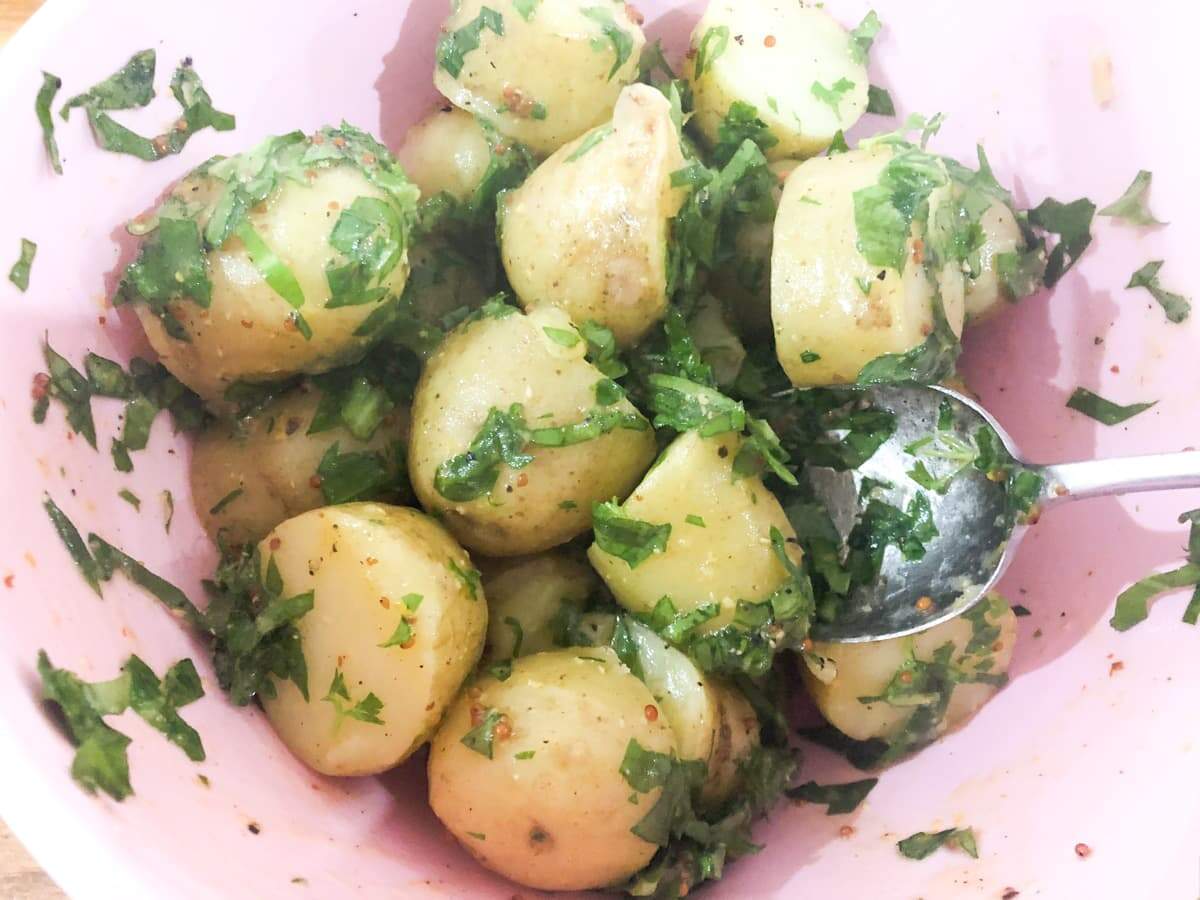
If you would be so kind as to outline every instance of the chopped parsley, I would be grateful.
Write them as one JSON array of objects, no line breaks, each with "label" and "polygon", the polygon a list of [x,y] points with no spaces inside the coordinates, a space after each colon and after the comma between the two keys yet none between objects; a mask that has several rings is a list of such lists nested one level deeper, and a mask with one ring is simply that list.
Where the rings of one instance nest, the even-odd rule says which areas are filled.
[{"label": "chopped parsley", "polygon": [[536,751],[530,750],[528,751],[524,751],[514,754],[515,759],[524,761],[525,760],[532,759],[535,755]]},{"label": "chopped parsley", "polygon": [[1169,321],[1176,324],[1183,322],[1189,317],[1191,307],[1188,298],[1163,288],[1157,275],[1165,263],[1161,260],[1150,262],[1135,272],[1127,286],[1127,289],[1145,288],[1162,307]]},{"label": "chopped parsley", "polygon": [[757,108],[743,101],[733,101],[718,127],[718,139],[712,150],[713,160],[720,165],[727,165],[747,139],[751,140],[764,153],[776,145],[779,139],[772,133],[768,125],[759,117]]},{"label": "chopped parsley", "polygon": [[656,554],[665,553],[672,529],[670,523],[658,524],[641,521],[628,516],[615,500],[604,503],[596,503],[593,507],[593,521],[596,545],[604,552],[622,559],[633,570]]},{"label": "chopped parsley", "polygon": [[875,40],[882,28],[882,24],[876,12],[872,9],[850,34],[850,53],[853,60],[860,64],[867,64],[869,53]]},{"label": "chopped parsley", "polygon": [[890,117],[896,115],[895,105],[889,91],[882,87],[869,84],[867,113]]},{"label": "chopped parsley", "polygon": [[1096,205],[1085,198],[1065,204],[1048,197],[1039,206],[1028,213],[1028,223],[1060,237],[1047,258],[1044,280],[1045,285],[1052,288],[1074,265],[1092,242],[1091,225],[1096,212]]},{"label": "chopped parsley", "polygon": [[475,19],[455,31],[443,31],[438,40],[436,48],[437,65],[457,79],[463,69],[467,55],[480,47],[483,30],[489,30],[501,37],[505,34],[503,16],[491,7],[483,6]]},{"label": "chopped parsley", "polygon": [[876,777],[848,783],[831,785],[822,785],[809,781],[795,788],[789,789],[784,793],[791,799],[811,803],[827,805],[827,816],[852,813],[863,801],[879,781]]},{"label": "chopped parsley", "polygon": [[514,6],[521,17],[527,22],[531,21],[536,12],[541,0],[513,0]]},{"label": "chopped parsley", "polygon": [[191,659],[184,659],[172,666],[160,680],[138,656],[130,656],[117,678],[107,682],[87,683],[71,672],[54,666],[42,649],[38,655],[37,666],[44,698],[59,707],[76,752],[71,769],[72,776],[89,794],[101,790],[118,802],[132,794],[127,753],[130,739],[105,723],[104,718],[130,709],[182,750],[194,762],[204,761],[205,753],[199,734],[180,717],[178,710],[203,696],[204,690]]},{"label": "chopped parsley", "polygon": [[29,239],[21,238],[19,258],[10,269],[8,276],[9,280],[22,292],[27,291],[29,284],[32,266],[37,252],[37,244]]},{"label": "chopped parsley", "polygon": [[331,704],[335,711],[334,731],[338,730],[343,722],[347,718],[366,724],[383,725],[384,721],[378,717],[384,705],[374,693],[370,692],[362,699],[355,703],[353,702],[341,670],[337,668],[334,673],[330,687],[323,701]]},{"label": "chopped parsley", "polygon": [[244,488],[240,487],[231,491],[217,501],[209,511],[209,515],[216,516],[220,514],[244,494]]},{"label": "chopped parsley", "polygon": [[59,77],[43,71],[43,82],[36,96],[35,103],[35,112],[42,132],[43,144],[52,168],[58,175],[63,173],[58,146],[54,132],[54,124],[51,112],[51,106],[62,82]]},{"label": "chopped parsley", "polygon": [[496,738],[496,728],[506,719],[505,715],[498,710],[489,708],[482,713],[481,721],[460,739],[462,744],[490,760],[494,758],[494,745]]},{"label": "chopped parsley", "polygon": [[628,368],[620,357],[615,338],[611,330],[590,319],[577,327],[578,331],[588,343],[587,360],[606,376],[614,379],[622,377],[628,373]]},{"label": "chopped parsley", "polygon": [[610,124],[598,127],[587,134],[572,153],[566,157],[565,162],[569,163],[576,162],[611,135],[614,131],[614,127]]},{"label": "chopped parsley", "polygon": [[175,509],[173,495],[170,490],[164,490],[161,494],[164,518],[164,530],[169,535],[174,516]]},{"label": "chopped parsley", "polygon": [[121,69],[87,91],[68,100],[59,111],[64,121],[68,120],[70,110],[76,107],[82,107],[100,110],[123,110],[147,106],[154,96],[153,82],[156,64],[156,53],[151,49],[135,53]]},{"label": "chopped parsley", "polygon": [[971,828],[952,828],[934,833],[918,832],[898,842],[897,847],[900,853],[907,858],[917,860],[924,859],[943,846],[956,846],[972,858],[979,858],[976,838]]},{"label": "chopped parsley", "polygon": [[1084,388],[1078,387],[1067,401],[1066,406],[1107,426],[1113,426],[1124,422],[1155,406],[1158,401],[1138,403],[1122,406],[1106,399]]},{"label": "chopped parsley", "polygon": [[383,449],[340,453],[340,442],[334,442],[323,455],[317,468],[316,475],[326,504],[335,505],[372,498],[405,496],[409,492],[403,445],[400,441],[392,441]]},{"label": "chopped parsley", "polygon": [[611,7],[595,6],[581,10],[582,15],[600,24],[602,34],[610,44],[615,55],[615,61],[608,75],[608,80],[612,80],[629,59],[632,53],[634,45],[634,38],[616,23]]},{"label": "chopped parsley", "polygon": [[117,494],[120,498],[130,505],[136,510],[140,512],[141,501],[139,497],[131,491],[127,489],[123,489]]},{"label": "chopped parsley", "polygon": [[463,584],[471,600],[476,602],[479,598],[478,593],[482,584],[482,577],[479,571],[469,566],[465,568],[461,566],[453,559],[449,559],[447,565],[452,574]]},{"label": "chopped parsley", "polygon": [[[409,232],[408,221],[392,204],[374,197],[357,197],[349,208],[342,211],[330,235],[329,244],[348,261],[340,265],[329,263],[326,268],[326,276],[331,294],[325,308],[334,308],[378,302],[387,296],[387,289],[382,285],[404,258]],[[300,302],[291,305],[303,305],[303,296],[297,284],[294,291]]]},{"label": "chopped parsley", "polygon": [[1182,514],[1179,519],[1180,523],[1190,523],[1187,558],[1186,564],[1174,570],[1153,574],[1129,587],[1119,595],[1110,624],[1115,630],[1125,631],[1145,620],[1149,614],[1149,603],[1155,596],[1178,588],[1196,586],[1193,596],[1183,615],[1183,622],[1194,626],[1200,619],[1200,509]]},{"label": "chopped parsley", "polygon": [[820,101],[831,108],[835,116],[840,116],[840,106],[848,92],[856,87],[855,83],[843,77],[829,87],[815,81],[810,88],[812,94]]},{"label": "chopped parsley", "polygon": [[543,328],[543,332],[553,343],[566,348],[572,348],[578,345],[581,339],[577,332],[571,329],[565,329],[550,327],[548,326]]},{"label": "chopped parsley", "polygon": [[693,514],[688,514],[685,518],[685,523],[702,528],[707,528],[705,521],[701,516]]},{"label": "chopped parsley", "polygon": [[[242,241],[250,259],[268,285],[294,309],[298,309],[304,306],[305,300],[302,290],[293,272],[278,256],[257,231],[253,228],[248,219],[243,219],[233,233]],[[339,234],[335,225],[334,238]]]},{"label": "chopped parsley", "polygon": [[1156,226],[1165,224],[1157,219],[1149,209],[1146,195],[1150,189],[1153,177],[1151,171],[1141,170],[1121,197],[1112,204],[1099,211],[1098,215],[1117,219],[1134,226]]},{"label": "chopped parsley", "polygon": [[703,76],[728,49],[731,36],[729,27],[723,25],[710,28],[703,35],[696,49],[694,60],[694,80],[699,81]]}]

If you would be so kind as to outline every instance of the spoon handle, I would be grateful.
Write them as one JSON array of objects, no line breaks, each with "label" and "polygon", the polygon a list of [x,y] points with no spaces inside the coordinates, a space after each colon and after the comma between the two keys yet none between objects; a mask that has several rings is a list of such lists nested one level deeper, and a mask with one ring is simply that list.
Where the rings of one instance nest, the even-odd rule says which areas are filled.
[{"label": "spoon handle", "polygon": [[1200,451],[1186,451],[1176,453],[1098,460],[1043,466],[1040,470],[1046,482],[1042,506],[1047,506],[1057,502],[1094,497],[1163,490],[1200,488]]}]

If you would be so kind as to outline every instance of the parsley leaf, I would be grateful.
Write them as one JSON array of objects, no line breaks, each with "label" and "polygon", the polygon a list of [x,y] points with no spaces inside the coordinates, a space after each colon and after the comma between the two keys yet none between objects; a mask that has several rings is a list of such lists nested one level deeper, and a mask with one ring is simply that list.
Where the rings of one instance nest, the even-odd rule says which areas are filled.
[{"label": "parsley leaf", "polygon": [[633,833],[647,842],[661,846],[667,845],[672,837],[683,833],[685,823],[694,816],[691,804],[691,794],[702,783],[705,773],[704,763],[697,761],[681,761],[674,756],[644,749],[636,739],[630,739],[619,770],[629,786],[642,795],[660,789],[660,794],[654,805],[632,829]]},{"label": "parsley leaf", "polygon": [[614,130],[613,125],[609,124],[594,129],[580,142],[578,146],[570,155],[566,157],[565,162],[570,163],[575,162],[584,156],[612,134]]},{"label": "parsley leaf", "polygon": [[1166,224],[1158,220],[1149,209],[1146,195],[1151,187],[1152,173],[1142,169],[1121,197],[1112,204],[1099,211],[1098,215],[1114,218],[1135,226],[1160,226]]},{"label": "parsley leaf", "polygon": [[854,195],[854,206],[859,250],[870,265],[903,271],[908,257],[908,245],[914,220],[922,221],[927,218],[929,197],[935,189],[947,183],[948,178],[945,166],[940,159],[917,148],[909,146],[899,150],[885,166],[876,184],[856,191]]},{"label": "parsley leaf", "polygon": [[494,758],[494,745],[496,737],[495,733],[497,726],[506,719],[505,715],[498,710],[490,708],[483,712],[481,721],[461,738],[461,743],[470,749],[484,756],[490,760]]},{"label": "parsley leaf", "polygon": [[1078,387],[1067,401],[1067,407],[1098,421],[1107,426],[1113,426],[1124,422],[1155,406],[1157,402],[1138,403],[1124,406],[1114,403],[1084,388]]},{"label": "parsley leaf", "polygon": [[436,48],[436,56],[438,65],[456,79],[463,69],[467,55],[480,47],[483,30],[489,30],[500,37],[504,36],[504,23],[502,15],[494,9],[484,6],[473,20],[455,31],[443,32],[439,38]]},{"label": "parsley leaf", "polygon": [[611,330],[590,319],[577,327],[580,334],[588,343],[587,360],[603,374],[612,379],[623,377],[629,370],[620,357],[615,338]]},{"label": "parsley leaf", "polygon": [[97,595],[101,595],[100,583],[102,576],[101,570],[94,560],[77,528],[48,494],[43,494],[43,505],[56,531],[76,566],[86,581]]},{"label": "parsley leaf", "polygon": [[1152,575],[1136,583],[1124,591],[1118,596],[1114,613],[1110,620],[1110,624],[1116,631],[1126,631],[1145,620],[1149,613],[1149,601],[1156,596],[1171,590],[1200,584],[1200,561],[1194,561],[1174,570]]},{"label": "parsley leaf", "polygon": [[471,567],[462,568],[454,559],[450,559],[447,564],[449,569],[463,584],[473,602],[479,599],[478,592],[482,585],[482,577],[479,571]]},{"label": "parsley leaf", "polygon": [[935,384],[954,373],[958,358],[962,351],[961,341],[949,325],[940,293],[935,286],[933,305],[934,328],[925,341],[916,347],[902,354],[887,354],[879,357],[866,364],[858,375],[857,382],[861,385],[896,383]]},{"label": "parsley leaf", "polygon": [[445,461],[439,465],[435,477],[435,488],[441,496],[453,502],[467,502],[489,493],[498,480],[501,464],[515,470],[522,469],[533,461],[533,457],[523,452],[526,443],[523,411],[519,404],[513,404],[507,412],[495,408],[491,409],[483,425],[466,452]]},{"label": "parsley leaf", "polygon": [[28,289],[32,266],[37,252],[37,244],[30,240],[21,237],[21,248],[18,261],[14,263],[9,272],[8,278],[20,291],[24,292]]},{"label": "parsley leaf", "polygon": [[152,48],[134,54],[121,69],[83,94],[79,94],[65,103],[59,114],[67,121],[71,109],[82,106],[99,110],[122,110],[146,106],[154,97],[153,82],[157,56]]},{"label": "parsley leaf", "polygon": [[378,716],[384,705],[374,693],[369,693],[362,699],[351,705],[352,699],[345,683],[344,676],[340,669],[335,668],[329,691],[322,701],[331,703],[335,711],[335,731],[339,729],[344,720],[348,718],[367,724],[381,725],[386,724]]},{"label": "parsley leaf", "polygon": [[882,24],[876,12],[872,9],[850,34],[851,52],[851,59],[860,64],[867,64],[869,53],[875,40],[882,28]]},{"label": "parsley leaf", "polygon": [[248,221],[243,219],[233,233],[242,241],[252,262],[267,283],[277,295],[281,297],[295,310],[304,306],[305,300],[303,292],[295,276],[290,269],[278,256]]},{"label": "parsley leaf", "polygon": [[92,391],[86,378],[63,357],[54,351],[46,340],[43,346],[43,355],[48,369],[50,380],[47,390],[47,396],[63,404],[68,424],[72,430],[84,437],[92,447],[96,448],[96,433],[91,407]]},{"label": "parsley leaf", "polygon": [[43,70],[43,82],[37,94],[35,101],[35,111],[42,133],[44,147],[53,169],[58,175],[63,173],[57,142],[54,133],[54,124],[51,112],[51,106],[56,95],[62,84],[61,78]]},{"label": "parsley leaf", "polygon": [[848,783],[832,785],[821,785],[811,781],[785,792],[790,799],[828,805],[827,815],[835,815],[851,813],[859,806],[878,782],[877,777]]},{"label": "parsley leaf", "polygon": [[885,88],[869,84],[867,113],[890,117],[896,115],[895,105],[889,91]]},{"label": "parsley leaf", "polygon": [[615,500],[604,503],[596,503],[593,507],[593,521],[596,545],[604,552],[623,559],[633,570],[657,553],[665,552],[671,532],[671,524],[655,524],[635,519],[627,515]]},{"label": "parsley leaf", "polygon": [[1166,290],[1159,281],[1158,274],[1164,264],[1161,260],[1148,263],[1132,275],[1126,289],[1145,288],[1163,308],[1169,321],[1176,324],[1183,322],[1189,317],[1191,308],[1189,300],[1182,295]]},{"label": "parsley leaf", "polygon": [[602,33],[611,45],[616,57],[607,79],[612,80],[628,60],[632,53],[634,45],[633,37],[616,23],[612,10],[608,7],[597,6],[585,8],[581,11],[584,16],[598,23],[601,27]]},{"label": "parsley leaf", "polygon": [[703,35],[696,49],[694,68],[694,80],[699,81],[718,59],[727,51],[731,37],[729,26],[722,25],[710,28]]},{"label": "parsley leaf", "polygon": [[1091,226],[1096,210],[1095,204],[1085,198],[1064,204],[1052,198],[1048,198],[1028,213],[1028,223],[1060,237],[1047,259],[1044,281],[1045,285],[1052,288],[1069,271],[1092,242]]},{"label": "parsley leaf", "polygon": [[902,855],[910,859],[919,860],[924,859],[945,845],[956,845],[974,859],[979,857],[975,835],[971,828],[960,829],[952,828],[934,833],[918,832],[898,842],[897,847]]},{"label": "parsley leaf", "polygon": [[759,118],[757,108],[743,101],[733,101],[718,127],[718,140],[712,151],[712,156],[715,163],[722,166],[728,164],[746,140],[750,140],[764,152],[778,144],[778,139],[763,120]]},{"label": "parsley leaf", "polygon": [[393,442],[383,449],[340,453],[340,442],[335,442],[323,455],[316,471],[323,497],[328,505],[335,505],[366,499],[407,494],[408,489],[403,446],[398,442]]},{"label": "parsley leaf", "polygon": [[815,81],[811,86],[811,93],[820,101],[830,107],[836,116],[840,116],[840,104],[845,99],[845,95],[856,87],[855,83],[843,77],[829,87]]},{"label": "parsley leaf", "polygon": [[527,22],[531,21],[541,1],[542,0],[514,0],[514,6],[521,17]]},{"label": "parsley leaf", "polygon": [[[407,223],[392,204],[374,197],[357,197],[349,208],[342,211],[330,235],[329,244],[348,260],[343,264],[328,263],[325,272],[331,294],[326,309],[377,302],[385,297],[387,292],[383,283],[401,261],[405,252],[408,234]],[[304,296],[296,289],[302,305]]]}]

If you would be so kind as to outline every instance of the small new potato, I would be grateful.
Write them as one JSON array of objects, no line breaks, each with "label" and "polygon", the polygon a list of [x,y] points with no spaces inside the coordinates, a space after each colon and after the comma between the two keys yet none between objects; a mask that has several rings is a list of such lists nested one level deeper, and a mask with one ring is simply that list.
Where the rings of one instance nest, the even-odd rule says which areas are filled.
[{"label": "small new potato", "polygon": [[[771,330],[771,259],[774,239],[775,215],[763,222],[748,216],[739,222],[734,237],[735,259],[714,274],[714,288],[741,329],[749,335],[758,336],[769,334]],[[799,163],[793,160],[778,160],[769,165],[779,182],[773,192],[774,209],[778,210],[787,178]]]},{"label": "small new potato", "polygon": [[[679,612],[688,612],[712,602],[720,606],[720,614],[702,627],[711,631],[731,622],[739,600],[750,602],[764,600],[789,581],[790,574],[770,544],[772,527],[786,539],[795,539],[795,533],[778,501],[757,476],[735,477],[733,465],[742,441],[732,433],[705,439],[690,431],[674,441],[621,508],[628,517],[658,525],[669,524],[671,528],[665,551],[655,554],[632,569],[625,559],[607,553],[595,542],[588,552],[590,561],[622,606],[636,613],[650,613],[661,598],[668,595]],[[797,544],[788,540],[787,553],[798,563],[801,554]]]},{"label": "small new potato", "polygon": [[[889,739],[902,730],[916,708],[893,706],[883,701],[863,704],[858,698],[880,696],[911,654],[918,660],[929,661],[940,647],[953,643],[951,662],[969,674],[979,672],[1000,676],[1009,669],[1016,641],[1016,618],[1006,602],[996,594],[983,600],[986,623],[999,629],[999,635],[985,647],[969,655],[965,652],[975,632],[973,623],[962,615],[917,635],[878,642],[851,644],[814,642],[811,653],[829,662],[820,678],[805,665],[800,667],[804,684],[824,717],[836,728],[855,740]],[[932,736],[938,736],[966,722],[999,688],[980,683],[955,686],[945,715]]]},{"label": "small new potato", "polygon": [[552,304],[565,310],[575,322],[594,320],[611,329],[620,345],[632,346],[665,316],[667,307],[667,251],[670,223],[686,199],[686,190],[671,186],[671,175],[686,164],[668,101],[657,89],[637,84],[622,92],[611,122],[563,148],[541,165],[521,187],[505,195],[502,206],[501,258],[513,287],[526,310]]},{"label": "small new potato", "polygon": [[459,200],[466,200],[471,196],[484,178],[492,158],[492,149],[484,128],[474,116],[457,108],[438,108],[409,129],[396,155],[408,176],[420,190],[422,197],[430,198],[444,192]]},{"label": "small new potato", "polygon": [[[894,152],[884,144],[869,148],[809,160],[798,167],[788,179],[775,224],[772,264],[772,315],[778,358],[793,384],[799,387],[854,383],[865,365],[882,355],[906,352],[922,344],[934,328],[934,289],[929,271],[919,261],[920,227],[915,221],[904,272],[870,265],[860,252],[854,194],[878,183]],[[948,324],[955,334],[962,333],[964,283],[961,271],[950,262],[936,275]]]},{"label": "small new potato", "polygon": [[485,659],[495,661],[530,655],[556,647],[556,623],[567,606],[581,613],[598,585],[598,580],[593,570],[583,562],[561,553],[548,553],[532,557],[510,560],[485,569],[484,582],[489,604],[489,626]]},{"label": "small new potato", "polygon": [[730,327],[726,313],[719,301],[711,295],[705,295],[698,300],[688,323],[688,331],[704,362],[712,368],[718,387],[726,388],[736,381],[746,359],[746,349],[736,332]]},{"label": "small new potato", "polygon": [[707,676],[682,652],[670,646],[649,628],[631,619],[626,619],[626,626],[635,647],[645,683],[672,727],[679,759],[698,760],[706,765],[707,774],[699,796],[706,806],[715,807],[730,796],[739,783],[739,765],[759,743],[758,720],[749,704],[735,688]]},{"label": "small new potato", "polygon": [[[592,503],[627,495],[653,460],[657,447],[652,429],[625,397],[606,407],[598,401],[597,385],[606,378],[585,359],[586,345],[563,312],[549,306],[526,315],[509,308],[463,324],[445,340],[426,367],[414,397],[408,472],[421,505],[434,514],[468,547],[489,556],[517,556],[545,551],[570,540],[590,529]],[[526,446],[523,451],[533,460],[518,470],[501,463],[494,486],[465,500],[451,500],[438,489],[439,468],[468,452],[494,409],[507,414],[516,403],[530,430],[581,424],[591,413],[615,411],[636,427],[618,426],[596,437],[563,446]]]},{"label": "small new potato", "polygon": [[521,142],[543,157],[609,118],[622,88],[637,80],[639,59],[646,40],[628,5],[597,0],[460,0],[441,28],[434,79],[435,86],[452,103],[493,123],[499,131]]},{"label": "small new potato", "polygon": [[[265,565],[273,559],[283,579],[283,597],[314,591],[314,607],[297,622],[308,672],[308,700],[291,681],[274,680],[278,696],[261,698],[268,719],[289,749],[313,769],[327,775],[352,776],[375,774],[397,766],[430,738],[442,715],[479,659],[487,626],[487,603],[468,555],[437,522],[415,510],[368,502],[313,510],[280,524],[258,547]],[[345,714],[372,695],[379,701],[376,723]],[[347,698],[338,692],[338,677]]]},{"label": "small new potato", "polygon": [[769,159],[808,158],[827,148],[838,132],[850,129],[867,110],[869,83],[865,55],[859,54],[848,32],[823,9],[786,0],[713,0],[693,32],[685,71],[694,91],[697,125],[710,145],[718,142],[720,125],[735,102],[750,104],[778,142],[766,150]]},{"label": "small new potato", "polygon": [[236,421],[218,420],[209,425],[194,441],[190,474],[193,502],[206,530],[215,542],[220,534],[233,545],[256,542],[282,521],[326,504],[319,482],[314,479],[323,456],[336,442],[340,453],[375,451],[383,462],[395,470],[403,465],[403,451],[395,452],[396,445],[406,446],[409,426],[409,410],[401,406],[391,411],[367,441],[361,441],[342,425],[314,434],[308,433],[322,396],[319,390],[295,391],[266,406],[258,415]]},{"label": "small new potato", "polygon": [[1025,251],[1028,247],[1013,210],[997,199],[982,215],[979,223],[984,235],[984,242],[979,252],[980,270],[973,275],[968,273],[965,295],[965,318],[968,325],[978,324],[1002,308],[1012,299],[1006,293],[996,268],[996,257],[1001,254]]},{"label": "small new potato", "polygon": [[[327,269],[346,265],[350,259],[330,243],[336,226],[359,198],[394,203],[411,214],[418,191],[393,167],[388,176],[407,189],[402,199],[378,186],[357,164],[326,159],[306,167],[300,179],[279,175],[266,198],[247,209],[246,220],[274,260],[253,259],[241,235],[231,233],[218,248],[203,245],[205,274],[211,285],[211,303],[206,307],[190,296],[167,301],[164,309],[177,322],[183,336],[175,338],[150,302],[133,303],[148,340],[168,370],[212,405],[218,405],[226,389],[237,382],[271,382],[300,373],[317,374],[357,360],[373,342],[372,336],[356,333],[369,316],[390,298],[402,293],[409,271],[406,252],[409,225],[402,218],[398,220],[399,254],[378,285],[379,297],[373,301],[330,307],[331,291]],[[185,210],[204,235],[207,224],[228,195],[228,183],[212,174],[212,168],[200,167],[175,186],[163,209]],[[287,272],[302,295],[302,306],[295,308],[276,288],[288,282]],[[218,164],[252,167],[262,147]],[[154,254],[157,236],[152,234],[142,252]],[[267,265],[279,280],[273,288],[262,270]],[[390,166],[392,161],[372,158],[371,165]],[[319,137],[307,138],[309,149]]]},{"label": "small new potato", "polygon": [[[647,687],[624,667],[611,649],[571,648],[517,659],[507,681],[484,678],[459,697],[434,738],[429,759],[429,801],[437,817],[483,865],[520,884],[543,890],[604,889],[633,875],[651,860],[658,848],[631,832],[660,797],[660,788],[639,796],[636,804],[629,802],[633,789],[619,770],[631,740],[651,751],[670,755],[676,744],[666,717],[646,714],[656,704]],[[503,716],[492,729],[491,757],[463,743],[463,737],[486,723],[489,711]]]}]

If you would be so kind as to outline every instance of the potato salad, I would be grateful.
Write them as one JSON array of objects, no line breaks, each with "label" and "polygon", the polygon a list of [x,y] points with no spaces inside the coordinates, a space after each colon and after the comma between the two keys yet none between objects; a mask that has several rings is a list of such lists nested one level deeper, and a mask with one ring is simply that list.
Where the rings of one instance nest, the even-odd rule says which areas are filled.
[{"label": "potato salad", "polygon": [[[1094,206],[1048,201],[1029,211],[997,179],[982,147],[969,164],[933,150],[941,117],[896,119],[892,96],[872,83],[871,51],[884,25],[874,12],[857,24],[796,0],[710,0],[680,55],[647,38],[635,6],[610,0],[454,0],[439,31],[432,84],[442,96],[393,148],[349,122],[278,135],[196,166],[129,228],[141,240],[114,299],[133,312],[159,360],[124,367],[92,354],[82,373],[45,345],[50,375],[39,403],[61,402],[75,431],[87,425],[79,397],[119,397],[128,403],[126,433],[112,447],[119,468],[146,443],[137,426],[164,408],[195,438],[189,464],[192,505],[222,557],[199,604],[95,534],[88,543],[51,499],[46,508],[93,588],[121,572],[162,599],[211,648],[214,677],[236,705],[256,704],[295,757],[325,776],[371,776],[428,758],[428,801],[438,821],[483,866],[519,885],[546,890],[616,890],[640,897],[680,898],[757,849],[752,826],[786,796],[849,811],[864,799],[864,785],[796,785],[802,762],[793,715],[806,701],[824,723],[805,732],[867,770],[884,768],[968,721],[1005,683],[1016,640],[1015,610],[994,594],[963,615],[904,638],[848,645],[819,637],[879,576],[886,555],[918,560],[941,535],[929,501],[963,471],[982,472],[1008,490],[1014,521],[1034,515],[1036,491],[988,429],[962,440],[935,433],[916,448],[907,485],[882,484],[857,471],[896,430],[896,415],[874,401],[871,386],[953,381],[964,330],[1060,279],[1087,245]],[[813,485],[833,472],[853,478],[857,508],[835,515]],[[67,708],[93,697],[45,657],[47,694]],[[129,785],[83,767],[85,784],[118,795]],[[174,671],[162,702],[192,698]]]}]

